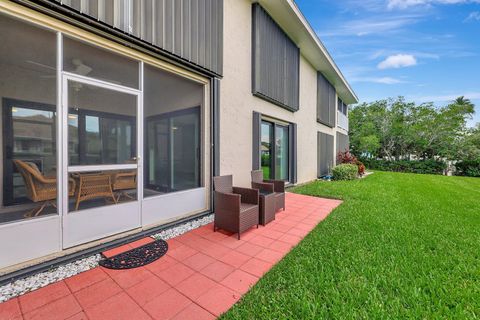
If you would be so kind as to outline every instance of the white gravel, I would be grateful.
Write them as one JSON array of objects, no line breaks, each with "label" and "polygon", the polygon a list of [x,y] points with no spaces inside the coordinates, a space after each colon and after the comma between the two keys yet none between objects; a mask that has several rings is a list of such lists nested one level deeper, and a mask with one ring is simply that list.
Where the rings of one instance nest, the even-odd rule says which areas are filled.
[{"label": "white gravel", "polygon": [[[89,270],[98,266],[98,262],[102,259],[100,254],[96,254],[64,265],[59,266],[48,271],[39,273],[26,278],[17,280],[0,287],[0,303],[53,283],[70,277],[82,272]],[[153,238],[165,240],[176,237],[189,231],[210,223],[213,222],[214,215],[212,214],[207,216],[191,221],[163,231],[152,236]]]},{"label": "white gravel", "polygon": [[180,225],[163,231],[157,234],[151,236],[156,239],[161,239],[165,240],[176,237],[189,231],[210,223],[214,221],[214,215],[213,214],[194,220],[184,223]]}]

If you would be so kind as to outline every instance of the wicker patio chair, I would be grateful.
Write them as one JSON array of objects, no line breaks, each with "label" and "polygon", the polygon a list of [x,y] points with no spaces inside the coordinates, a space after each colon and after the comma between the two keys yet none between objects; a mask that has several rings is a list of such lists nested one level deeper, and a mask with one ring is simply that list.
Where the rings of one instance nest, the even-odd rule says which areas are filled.
[{"label": "wicker patio chair", "polygon": [[87,200],[99,198],[112,199],[113,203],[118,203],[113,193],[110,176],[109,174],[97,173],[81,174],[76,174],[78,181],[78,185],[77,189],[76,196],[75,210],[78,210],[80,203]]},{"label": "wicker patio chair", "polygon": [[254,189],[233,187],[233,179],[232,175],[214,177],[214,197],[215,205],[214,232],[218,228],[226,230],[231,232],[238,233],[238,239],[240,239],[240,234],[252,227],[259,224],[259,191]]},{"label": "wicker patio chair", "polygon": [[261,170],[255,170],[251,172],[252,184],[257,183],[263,184],[266,183],[273,184],[273,186],[275,194],[275,205],[276,211],[280,210],[281,209],[285,210],[285,181],[281,180],[277,180],[265,179],[263,177],[263,171]]},{"label": "wicker patio chair", "polygon": [[113,191],[116,197],[117,202],[123,197],[131,200],[135,200],[134,197],[127,193],[128,190],[132,190],[137,189],[137,174],[136,170],[129,170],[127,171],[113,171],[109,173],[111,181]]},{"label": "wicker patio chair", "polygon": [[[28,198],[35,203],[41,202],[40,207],[34,209],[23,216],[28,217],[38,216],[47,206],[52,206],[56,209],[57,189],[57,182],[56,177],[47,177],[42,174],[34,163],[32,163],[20,160],[12,160],[23,178]],[[75,191],[75,182],[73,179],[69,179],[69,183],[68,192],[69,196],[73,196]]]}]

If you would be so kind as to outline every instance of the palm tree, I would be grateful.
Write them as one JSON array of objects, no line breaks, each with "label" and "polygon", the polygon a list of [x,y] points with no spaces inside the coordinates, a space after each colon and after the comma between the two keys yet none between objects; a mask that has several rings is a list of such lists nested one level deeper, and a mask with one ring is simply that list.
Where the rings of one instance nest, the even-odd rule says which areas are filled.
[{"label": "palm tree", "polygon": [[474,107],[474,104],[469,100],[471,99],[465,99],[465,97],[463,96],[461,96],[457,98],[453,101],[454,104],[464,106]]}]

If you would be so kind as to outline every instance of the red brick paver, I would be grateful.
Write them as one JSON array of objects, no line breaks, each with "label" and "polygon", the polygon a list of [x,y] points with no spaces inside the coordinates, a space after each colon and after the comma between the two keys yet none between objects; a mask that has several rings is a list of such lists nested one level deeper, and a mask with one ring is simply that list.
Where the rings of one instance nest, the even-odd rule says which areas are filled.
[{"label": "red brick paver", "polygon": [[[224,231],[214,232],[212,223],[191,231],[174,239],[168,240],[169,252],[162,258],[144,267],[126,270],[111,270],[100,267],[85,272],[0,304],[0,319],[131,319],[214,319],[229,309],[267,272],[277,263],[335,208],[340,205],[341,201],[311,197],[290,193],[286,193],[286,210],[278,212],[275,220],[264,227],[253,228],[242,234],[241,240],[237,240],[237,236]],[[104,252],[107,257],[153,241],[149,238],[145,238]]]}]

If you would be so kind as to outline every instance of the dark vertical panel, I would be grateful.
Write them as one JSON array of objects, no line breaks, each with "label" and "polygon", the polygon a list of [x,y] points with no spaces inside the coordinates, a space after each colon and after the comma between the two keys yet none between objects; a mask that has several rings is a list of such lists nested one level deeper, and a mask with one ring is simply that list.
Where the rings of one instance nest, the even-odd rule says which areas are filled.
[{"label": "dark vertical panel", "polygon": [[183,36],[182,43],[183,41],[182,48],[182,57],[188,60],[191,60],[191,50],[190,52],[191,43],[190,45],[191,39],[191,0],[182,0],[182,38]]},{"label": "dark vertical panel", "polygon": [[205,43],[211,45],[205,45],[205,60],[204,65],[208,68],[212,67],[211,66],[211,55],[212,47],[211,49],[212,39],[211,29],[212,19],[212,0],[205,0]]},{"label": "dark vertical panel", "polygon": [[326,139],[327,159],[327,173],[331,173],[331,170],[335,164],[335,157],[336,159],[334,152],[334,136],[330,135],[326,135]]},{"label": "dark vertical panel", "polygon": [[199,38],[198,15],[199,15],[198,2],[196,1],[191,1],[191,55],[191,61],[198,61],[199,57],[198,52],[198,42]]},{"label": "dark vertical panel", "polygon": [[63,3],[80,12],[81,8],[81,0],[72,0],[68,1],[63,1]]},{"label": "dark vertical panel", "polygon": [[260,168],[260,163],[261,141],[261,114],[257,112],[253,111],[253,128],[252,151],[252,170],[259,170]]},{"label": "dark vertical panel", "polygon": [[216,69],[219,74],[223,74],[223,32],[224,18],[223,11],[224,1],[222,0],[217,0],[217,4],[215,7],[216,11],[217,23],[217,30],[216,37],[218,41],[217,46],[217,53],[216,51],[217,58],[215,66],[216,66]]},{"label": "dark vertical panel", "polygon": [[328,81],[320,72],[318,72],[317,79],[317,121],[330,127],[334,127],[335,123],[336,107],[335,109],[336,96],[334,87]]},{"label": "dark vertical panel", "polygon": [[318,178],[329,174],[334,164],[334,136],[320,132],[318,132],[317,137],[317,164]]},{"label": "dark vertical panel", "polygon": [[290,175],[289,179],[292,184],[295,184],[297,181],[297,126],[295,123],[291,123],[290,125],[289,123],[289,148],[290,146],[289,155],[289,160],[290,158],[289,167],[290,165],[289,171]]},{"label": "dark vertical panel", "polygon": [[173,37],[174,41],[174,53],[178,55],[178,56],[182,56],[183,54],[182,50],[183,42],[183,27],[182,23],[183,15],[183,1],[179,0],[173,0],[175,1],[174,8],[174,33]]},{"label": "dark vertical panel", "polygon": [[297,111],[299,108],[299,64],[300,58],[299,49],[277,24],[259,4],[254,4],[252,8],[252,78],[252,90],[254,94],[268,100],[292,111]]},{"label": "dark vertical panel", "polygon": [[86,0],[87,6],[86,10],[88,11],[84,12],[95,19],[98,19],[98,13],[99,5],[98,0],[88,0],[87,2]]},{"label": "dark vertical panel", "polygon": [[143,18],[141,22],[141,38],[145,40],[150,43],[153,43],[154,17],[154,1],[156,0],[143,0],[144,2],[143,9],[142,7],[143,12],[142,16]]},{"label": "dark vertical panel", "polygon": [[165,0],[156,0],[155,3],[155,20],[154,20],[156,24],[155,31],[155,35],[154,44],[159,47],[165,48],[164,40],[165,22]]},{"label": "dark vertical panel", "polygon": [[164,8],[164,29],[165,27],[164,34],[164,47],[167,51],[174,52],[174,21],[175,17],[174,2],[177,0],[164,0],[165,5]]},{"label": "dark vertical panel", "polygon": [[220,106],[220,81],[217,77],[211,80],[212,94],[211,98],[213,118],[212,129],[212,134],[213,156],[213,175],[216,176],[220,175]]},{"label": "dark vertical panel", "polygon": [[205,65],[205,52],[206,42],[205,44],[206,36],[206,0],[197,0],[198,4],[198,43],[198,63],[201,65]]},{"label": "dark vertical panel", "polygon": [[341,133],[337,131],[336,136],[336,152],[342,152],[348,149],[349,149],[349,136]]},{"label": "dark vertical panel", "polygon": [[145,21],[145,19],[143,16],[143,8],[145,4],[145,0],[137,0],[132,2],[132,8],[133,12],[131,16],[132,16],[132,21],[130,22],[130,26],[131,28],[130,33],[136,37],[140,38],[141,37],[142,25]]},{"label": "dark vertical panel", "polygon": [[113,26],[114,22],[114,17],[115,13],[114,6],[114,0],[104,0],[104,22],[108,24]]}]

